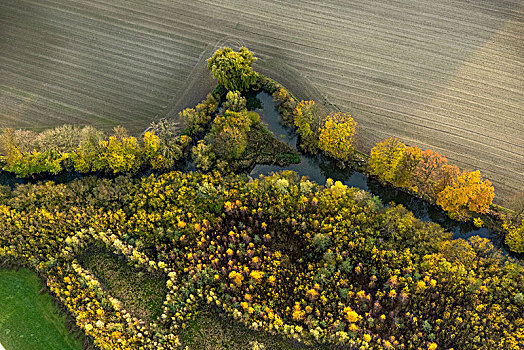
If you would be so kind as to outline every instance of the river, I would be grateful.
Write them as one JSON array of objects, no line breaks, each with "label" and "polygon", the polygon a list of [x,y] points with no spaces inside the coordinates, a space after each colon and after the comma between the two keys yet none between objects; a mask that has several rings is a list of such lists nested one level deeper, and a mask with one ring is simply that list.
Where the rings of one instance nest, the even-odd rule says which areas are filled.
[{"label": "river", "polygon": [[[359,172],[348,169],[341,169],[332,161],[321,155],[313,156],[299,152],[301,157],[301,162],[283,167],[271,165],[256,165],[250,173],[251,178],[284,170],[291,170],[320,184],[324,184],[328,178],[340,181],[346,185],[368,191],[379,197],[386,206],[391,202],[401,204],[413,213],[417,218],[427,222],[435,222],[451,233],[455,239],[461,238],[466,239],[474,236],[478,236],[490,239],[496,247],[500,249],[505,256],[516,257],[504,243],[502,237],[494,231],[487,228],[477,228],[471,223],[465,223],[450,219],[442,209],[423,200],[408,194],[391,186],[384,186],[377,181]],[[275,135],[297,149],[297,134],[292,130],[282,125],[279,120],[280,113],[275,106],[272,96],[264,91],[256,94],[248,94],[248,107],[260,114],[262,120]],[[64,173],[54,176],[38,176],[34,179],[19,179],[8,173],[2,172],[0,176],[0,185],[6,185],[13,187],[17,184],[31,182],[35,182],[39,180],[51,180],[57,183],[68,182],[83,176],[78,173]],[[184,171],[196,170],[191,161]]]},{"label": "river", "polygon": [[[387,205],[391,202],[401,204],[409,210],[418,218],[423,221],[436,223],[452,233],[455,239],[461,238],[466,239],[474,236],[478,236],[490,239],[496,247],[500,249],[506,257],[513,255],[505,245],[501,236],[486,227],[478,228],[471,223],[465,223],[450,219],[441,208],[431,204],[426,201],[389,186],[384,186],[377,181],[359,172],[348,169],[342,169],[322,155],[312,156],[300,152],[302,162],[284,167],[269,165],[258,165],[251,171],[250,176],[254,177],[284,170],[291,170],[296,172],[301,176],[306,176],[311,180],[323,185],[328,178],[340,181],[346,185],[368,191],[380,198],[382,202]],[[262,120],[275,135],[297,149],[297,134],[289,128],[282,125],[279,120],[279,112],[274,103],[271,95],[265,92],[260,92],[255,95],[247,96],[252,99],[256,97],[257,101],[248,101],[248,105],[255,106],[254,110],[260,114]]]}]

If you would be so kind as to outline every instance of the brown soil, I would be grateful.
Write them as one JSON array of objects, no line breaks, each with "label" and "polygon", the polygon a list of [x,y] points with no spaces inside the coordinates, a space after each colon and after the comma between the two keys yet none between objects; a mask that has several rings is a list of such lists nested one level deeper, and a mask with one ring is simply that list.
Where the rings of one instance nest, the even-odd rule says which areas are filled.
[{"label": "brown soil", "polygon": [[118,123],[134,131],[143,130],[155,117],[176,115],[178,110],[199,101],[214,84],[205,68],[205,59],[220,45],[247,45],[260,59],[256,69],[288,86],[297,97],[322,101],[332,109],[352,112],[360,126],[361,144],[368,149],[378,140],[395,135],[405,142],[441,152],[465,169],[480,169],[495,185],[498,200],[524,187],[524,139],[523,68],[524,4],[517,0],[488,0],[467,2],[452,0],[416,0],[349,2],[341,0],[288,2],[279,0],[265,1],[251,0],[207,1],[156,0],[150,1],[6,0],[0,2],[0,118],[2,126],[43,128],[63,123],[90,124],[108,128]]}]

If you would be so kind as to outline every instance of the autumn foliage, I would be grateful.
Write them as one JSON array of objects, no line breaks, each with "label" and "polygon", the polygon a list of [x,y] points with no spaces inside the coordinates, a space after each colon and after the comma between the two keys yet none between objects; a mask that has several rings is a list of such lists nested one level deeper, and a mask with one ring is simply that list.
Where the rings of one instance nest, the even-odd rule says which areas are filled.
[{"label": "autumn foliage", "polygon": [[237,52],[228,47],[223,47],[215,51],[212,57],[207,60],[207,67],[212,73],[214,78],[228,90],[231,91],[238,91],[242,92],[247,90],[256,80],[257,74],[252,68],[252,64],[256,61],[256,57],[253,56],[253,53],[243,46]]},{"label": "autumn foliage", "polygon": [[468,211],[480,213],[486,213],[494,197],[494,189],[490,181],[481,179],[480,170],[472,172],[464,171],[453,180],[453,182],[437,194],[437,202],[444,210],[448,211],[451,218],[464,219],[468,218]]},{"label": "autumn foliage", "polygon": [[323,119],[324,121],[325,114],[320,107],[313,101],[301,101],[296,107],[293,114],[294,118],[294,125],[297,127],[297,131],[301,138],[300,147],[305,151],[312,154],[318,153],[320,130]]},{"label": "autumn foliage", "polygon": [[506,230],[505,243],[510,247],[511,251],[518,253],[524,253],[524,218],[519,223],[515,224],[507,222],[507,221],[503,224],[503,228]]},{"label": "autumn foliage", "polygon": [[471,172],[461,172],[456,165],[449,164],[446,157],[430,150],[422,151],[416,146],[409,147],[394,137],[380,142],[372,149],[369,164],[374,174],[384,181],[390,182],[394,185],[400,187],[408,187],[420,194],[435,200],[453,218],[461,220],[469,219],[469,212],[486,213],[494,197],[494,190],[490,181],[483,181],[479,171]]},{"label": "autumn foliage", "polygon": [[390,138],[378,143],[371,151],[371,157],[369,163],[373,173],[377,175],[385,181],[392,182],[395,186],[404,187],[408,186],[414,170],[421,158],[421,151],[416,147],[408,147],[399,140],[395,138]]},{"label": "autumn foliage", "polygon": [[332,116],[328,116],[326,117],[320,130],[319,141],[319,148],[332,157],[344,161],[348,161],[352,153],[353,142],[356,132],[357,123],[354,120],[348,113],[337,113]]},{"label": "autumn foliage", "polygon": [[[487,239],[453,240],[440,226],[424,224],[401,206],[382,207],[366,192],[329,180],[323,187],[288,171],[248,181],[245,177],[173,172],[141,178],[123,176],[112,179],[85,177],[66,184],[42,183],[21,185],[3,190],[0,201],[0,262],[30,267],[45,276],[47,286],[75,319],[75,323],[102,349],[183,349],[181,333],[190,325],[200,307],[210,305],[250,328],[292,338],[303,343],[319,347],[397,349],[478,349],[517,349],[522,339],[524,296],[524,271],[521,265],[503,259]],[[80,257],[90,247],[100,247],[145,276],[162,275],[164,280],[157,320],[150,320],[139,313],[132,297],[121,297],[129,281],[122,280],[120,290],[104,285],[100,275],[86,266]]]}]

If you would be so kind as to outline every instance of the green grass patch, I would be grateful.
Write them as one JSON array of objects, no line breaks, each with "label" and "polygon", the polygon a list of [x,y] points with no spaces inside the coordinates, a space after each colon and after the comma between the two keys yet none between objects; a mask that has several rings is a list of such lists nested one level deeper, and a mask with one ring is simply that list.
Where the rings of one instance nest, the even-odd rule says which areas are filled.
[{"label": "green grass patch", "polygon": [[255,331],[250,329],[222,313],[215,307],[204,307],[197,315],[187,328],[181,332],[180,337],[182,344],[192,350],[251,350],[255,349],[262,350],[326,350],[335,349],[335,346],[323,345],[309,346],[294,340],[260,331]]},{"label": "green grass patch", "polygon": [[210,307],[206,306],[200,311],[192,322],[180,334],[180,338],[182,345],[187,347],[192,350],[303,350],[327,350],[344,349],[349,348],[333,345],[306,345],[293,339],[285,338],[278,335],[273,335],[266,332],[252,330],[242,324],[227,316],[215,307]]},{"label": "green grass patch", "polygon": [[129,266],[125,259],[104,250],[92,248],[81,257],[80,261],[83,267],[91,270],[112,296],[118,298],[124,305],[127,310],[136,317],[140,318],[147,321],[152,321],[161,315],[164,301],[167,293],[166,278],[162,274],[154,275],[149,272]]},{"label": "green grass patch", "polygon": [[34,273],[26,269],[22,269],[18,271],[0,269],[0,343],[8,350],[45,350],[56,349],[65,350],[69,349],[76,350],[82,350],[82,342],[69,333],[66,327],[66,318],[58,315],[58,310],[47,293],[39,294],[43,284],[39,277]]}]

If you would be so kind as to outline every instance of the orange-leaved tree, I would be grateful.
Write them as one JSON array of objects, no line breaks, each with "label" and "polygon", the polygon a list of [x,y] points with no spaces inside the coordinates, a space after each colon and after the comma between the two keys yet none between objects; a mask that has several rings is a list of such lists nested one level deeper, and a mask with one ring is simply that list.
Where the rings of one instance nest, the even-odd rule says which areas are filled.
[{"label": "orange-leaved tree", "polygon": [[450,217],[461,220],[467,220],[469,211],[480,213],[486,213],[494,197],[494,188],[489,180],[483,181],[479,170],[472,172],[464,171],[455,178],[450,185],[446,186],[442,191],[437,194],[437,204],[441,206],[444,210],[448,211]]},{"label": "orange-leaved tree", "polygon": [[345,161],[349,160],[351,153],[353,141],[356,131],[357,124],[349,113],[337,113],[332,116],[327,116],[324,121],[324,125],[320,128],[319,144],[319,148],[331,156],[339,160]]},{"label": "orange-leaved tree", "polygon": [[[448,162],[447,158],[443,155],[431,150],[426,150],[421,152],[421,159],[414,170],[412,179],[411,179],[410,184],[417,192],[431,196],[435,196],[438,192],[434,191],[438,188],[437,186],[441,181],[445,180],[449,171]],[[445,186],[439,189],[442,190]],[[450,183],[449,181],[446,186]]]}]

